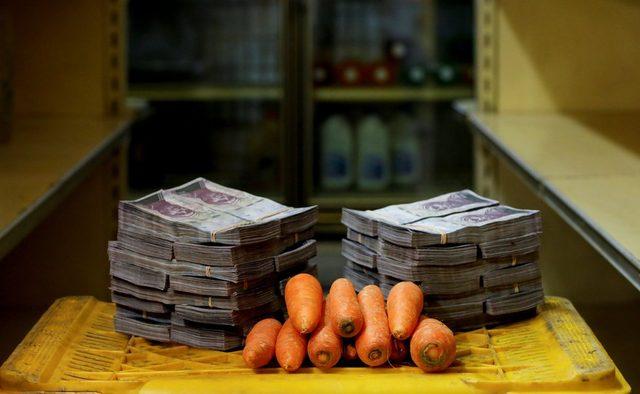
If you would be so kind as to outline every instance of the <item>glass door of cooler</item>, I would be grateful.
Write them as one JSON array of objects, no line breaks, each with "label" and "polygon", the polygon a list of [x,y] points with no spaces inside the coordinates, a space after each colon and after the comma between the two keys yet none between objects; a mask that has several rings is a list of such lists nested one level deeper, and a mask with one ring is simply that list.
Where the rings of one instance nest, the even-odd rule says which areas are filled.
[{"label": "glass door of cooler", "polygon": [[311,67],[313,112],[312,128],[306,136],[314,151],[308,157],[307,167],[312,171],[306,182],[307,201],[321,206],[320,229],[342,230],[339,221],[341,207],[368,209],[425,198],[445,192],[471,186],[471,140],[464,127],[452,111],[452,100],[472,97],[473,17],[471,1],[433,0],[324,0],[312,2],[311,12],[313,43]]},{"label": "glass door of cooler", "polygon": [[285,193],[282,172],[284,167],[282,106],[283,94],[282,52],[284,3],[278,0],[185,0],[166,2],[151,2],[140,0],[129,0],[128,48],[129,98],[148,102],[147,116],[134,127],[132,136],[129,179],[134,194],[176,185],[197,176],[204,176],[218,183],[283,200]]}]

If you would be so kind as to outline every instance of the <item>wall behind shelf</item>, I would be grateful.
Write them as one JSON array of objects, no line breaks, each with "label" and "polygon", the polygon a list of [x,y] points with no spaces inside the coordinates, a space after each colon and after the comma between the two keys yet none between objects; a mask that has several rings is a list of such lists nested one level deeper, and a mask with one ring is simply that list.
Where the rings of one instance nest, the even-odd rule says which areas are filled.
[{"label": "wall behind shelf", "polygon": [[637,41],[640,36],[640,3],[636,1],[616,0],[556,0],[488,1],[480,0],[478,4],[478,34],[477,38],[478,54],[478,89],[490,92],[489,97],[496,102],[489,106],[498,111],[589,110],[640,110],[640,73],[637,66],[640,59],[640,46]]},{"label": "wall behind shelf", "polygon": [[[121,37],[124,16],[121,12],[122,1],[96,1],[74,0],[56,1],[22,0],[9,2],[13,28],[13,40],[12,44],[15,100],[15,115],[51,114],[62,115],[100,115],[115,112],[113,106],[118,106],[122,103],[125,86]],[[116,105],[112,100],[116,96]]]}]

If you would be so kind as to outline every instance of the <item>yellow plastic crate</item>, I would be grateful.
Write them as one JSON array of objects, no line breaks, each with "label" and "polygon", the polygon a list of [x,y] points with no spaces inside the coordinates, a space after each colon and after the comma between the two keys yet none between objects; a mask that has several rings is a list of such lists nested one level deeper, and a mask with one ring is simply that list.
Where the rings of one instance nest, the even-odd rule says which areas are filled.
[{"label": "yellow plastic crate", "polygon": [[131,392],[157,393],[162,392],[222,392],[273,392],[332,392],[374,393],[383,392],[477,392],[572,391],[629,392],[630,388],[602,346],[568,300],[555,297],[548,297],[538,316],[526,321],[490,329],[483,329],[457,334],[458,353],[456,362],[446,373],[426,374],[414,367],[385,367],[381,368],[343,367],[324,372],[314,368],[304,368],[293,374],[288,374],[276,367],[254,371],[245,367],[239,351],[228,353],[190,348],[184,345],[152,344],[146,340],[115,333],[112,320],[115,309],[113,304],[101,302],[89,297],[68,297],[56,301],[44,315],[0,369],[0,388],[14,390]]}]

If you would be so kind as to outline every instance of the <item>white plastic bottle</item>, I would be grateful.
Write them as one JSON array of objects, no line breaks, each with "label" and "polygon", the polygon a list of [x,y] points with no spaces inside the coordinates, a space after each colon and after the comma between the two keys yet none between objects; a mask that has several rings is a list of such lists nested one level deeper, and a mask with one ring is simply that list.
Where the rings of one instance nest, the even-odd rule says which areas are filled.
[{"label": "white plastic bottle", "polygon": [[420,141],[418,133],[419,132],[417,122],[404,113],[399,113],[392,118],[389,125],[392,137],[393,175],[394,184],[405,187],[415,186],[420,181],[422,163],[421,158]]},{"label": "white plastic bottle", "polygon": [[357,153],[358,171],[357,184],[360,189],[365,190],[382,190],[389,186],[391,176],[389,133],[387,126],[375,115],[368,115],[361,119],[357,128]]},{"label": "white plastic bottle", "polygon": [[354,171],[353,168],[353,132],[346,118],[340,115],[334,115],[325,120],[320,129],[321,138],[321,184],[324,189],[334,190],[347,188],[352,184]]}]

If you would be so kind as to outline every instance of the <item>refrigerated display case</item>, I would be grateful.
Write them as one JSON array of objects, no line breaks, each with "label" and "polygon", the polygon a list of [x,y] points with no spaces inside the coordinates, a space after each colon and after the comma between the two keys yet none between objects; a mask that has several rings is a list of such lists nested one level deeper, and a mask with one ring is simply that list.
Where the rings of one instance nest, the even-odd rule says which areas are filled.
[{"label": "refrigerated display case", "polygon": [[369,209],[391,204],[413,201],[447,191],[469,187],[471,182],[470,139],[463,126],[452,113],[451,100],[472,96],[473,30],[472,2],[466,1],[405,0],[401,1],[334,0],[313,3],[312,14],[312,119],[307,139],[313,150],[307,157],[306,195],[309,202],[321,206],[320,229],[339,231],[340,207]]},{"label": "refrigerated display case", "polygon": [[152,114],[134,128],[131,151],[131,185],[133,189],[143,191],[178,183],[197,176],[205,176],[227,185],[284,199],[284,189],[281,174],[284,152],[280,150],[282,131],[282,61],[283,3],[275,0],[261,1],[203,1],[189,0],[148,6],[145,1],[129,1],[129,70],[130,96],[147,100]]},{"label": "refrigerated display case", "polygon": [[318,204],[321,210],[319,231],[342,232],[338,215],[342,206],[366,209],[423,198],[471,185],[471,142],[463,124],[452,114],[451,101],[472,96],[473,20],[471,1],[404,0],[400,1],[346,0],[316,1],[311,0],[267,1],[183,1],[148,9],[142,1],[129,2],[130,20],[129,72],[130,96],[148,100],[153,114],[134,128],[131,153],[131,183],[134,189],[155,189],[201,175],[234,187],[269,196],[291,205]]}]

